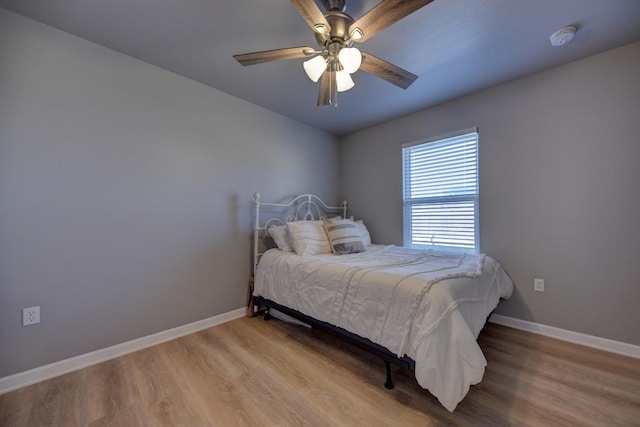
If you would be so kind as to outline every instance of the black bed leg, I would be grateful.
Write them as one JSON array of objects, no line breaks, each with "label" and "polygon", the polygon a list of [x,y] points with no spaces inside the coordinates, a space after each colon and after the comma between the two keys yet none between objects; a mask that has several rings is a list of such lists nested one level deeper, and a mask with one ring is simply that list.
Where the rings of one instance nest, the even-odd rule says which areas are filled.
[{"label": "black bed leg", "polygon": [[386,389],[392,389],[395,387],[394,386],[391,375],[391,369],[390,362],[385,360],[384,363],[385,363],[386,371],[386,381],[384,385]]},{"label": "black bed leg", "polygon": [[264,320],[267,321],[271,319],[273,317],[270,314],[270,307],[267,307],[266,311],[264,313]]}]

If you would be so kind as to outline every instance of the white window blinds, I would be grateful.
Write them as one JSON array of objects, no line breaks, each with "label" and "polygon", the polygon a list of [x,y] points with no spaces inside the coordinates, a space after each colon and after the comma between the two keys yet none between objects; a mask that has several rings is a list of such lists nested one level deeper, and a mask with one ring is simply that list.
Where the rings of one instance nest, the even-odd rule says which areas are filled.
[{"label": "white window blinds", "polygon": [[403,163],[404,237],[404,246],[419,247],[437,247],[442,249],[478,252],[478,135],[475,131],[461,135],[403,147]]}]

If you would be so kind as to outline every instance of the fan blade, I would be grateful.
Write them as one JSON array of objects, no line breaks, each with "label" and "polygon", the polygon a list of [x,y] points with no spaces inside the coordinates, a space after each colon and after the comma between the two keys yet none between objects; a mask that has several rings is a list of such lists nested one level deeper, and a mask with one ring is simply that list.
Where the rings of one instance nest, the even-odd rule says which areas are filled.
[{"label": "fan blade", "polygon": [[313,55],[316,50],[307,46],[303,46],[301,47],[294,47],[263,51],[234,55],[234,57],[238,62],[244,66],[246,66],[273,61],[285,60],[301,58]]},{"label": "fan blade", "polygon": [[332,90],[332,86],[335,86],[335,72],[327,71],[321,76],[320,83],[317,104],[317,106],[331,105],[335,90]]},{"label": "fan blade", "polygon": [[406,89],[419,77],[403,69],[366,52],[362,52],[363,60],[360,69],[385,80],[401,88]]},{"label": "fan blade", "polygon": [[321,10],[318,7],[314,0],[291,0],[291,2],[298,11],[299,13],[311,28],[314,31],[319,32],[315,25],[323,25],[327,33],[330,31],[331,27]]},{"label": "fan blade", "polygon": [[362,33],[362,37],[354,40],[358,42],[363,42],[369,39],[384,29],[414,12],[432,2],[434,0],[383,0],[351,25],[349,29],[349,34],[352,34],[356,28]]}]

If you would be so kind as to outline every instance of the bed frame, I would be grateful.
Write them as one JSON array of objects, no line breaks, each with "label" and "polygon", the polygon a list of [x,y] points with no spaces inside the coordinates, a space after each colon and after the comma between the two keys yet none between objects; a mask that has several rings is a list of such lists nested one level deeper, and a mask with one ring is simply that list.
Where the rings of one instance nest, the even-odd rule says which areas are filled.
[{"label": "bed frame", "polygon": [[[269,227],[277,225],[284,225],[288,222],[324,219],[338,214],[347,219],[347,201],[343,201],[342,206],[329,206],[320,197],[310,194],[305,194],[292,198],[289,202],[277,203],[264,203],[260,201],[260,193],[255,193],[253,199],[254,208],[253,253],[253,279],[255,275],[260,258],[269,245],[264,243],[269,236]],[[260,297],[253,297],[253,288],[252,287],[249,302],[250,312],[253,317],[263,313],[265,322],[272,318],[270,310],[273,309],[302,322],[314,328],[328,332],[333,335],[340,337],[381,358],[385,364],[386,374],[385,388],[390,389],[394,388],[391,373],[391,362],[396,363],[411,370],[415,370],[415,362],[409,357],[399,357],[384,347],[368,339],[331,324],[313,318],[293,309],[281,305],[271,300]],[[267,213],[268,220],[261,220],[261,213]]]}]

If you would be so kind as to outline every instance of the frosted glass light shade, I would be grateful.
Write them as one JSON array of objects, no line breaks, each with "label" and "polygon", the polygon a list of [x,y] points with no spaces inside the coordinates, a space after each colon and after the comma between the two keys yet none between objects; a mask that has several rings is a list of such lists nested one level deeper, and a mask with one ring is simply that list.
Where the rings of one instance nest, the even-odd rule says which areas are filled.
[{"label": "frosted glass light shade", "polygon": [[313,82],[317,82],[326,69],[326,59],[322,56],[317,56],[304,62],[303,65],[305,71],[307,75]]},{"label": "frosted glass light shade", "polygon": [[343,92],[348,90],[352,88],[355,84],[352,79],[347,69],[336,72],[336,86],[338,92]]},{"label": "frosted glass light shade", "polygon": [[350,36],[351,39],[356,40],[360,40],[364,35],[361,29],[356,27],[352,32]]},{"label": "frosted glass light shade", "polygon": [[344,69],[350,73],[356,72],[359,68],[361,64],[362,60],[362,56],[360,51],[356,48],[342,48],[338,54],[338,58],[340,62]]}]

